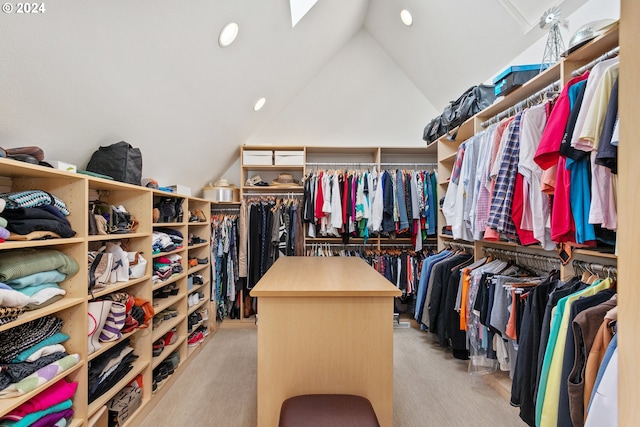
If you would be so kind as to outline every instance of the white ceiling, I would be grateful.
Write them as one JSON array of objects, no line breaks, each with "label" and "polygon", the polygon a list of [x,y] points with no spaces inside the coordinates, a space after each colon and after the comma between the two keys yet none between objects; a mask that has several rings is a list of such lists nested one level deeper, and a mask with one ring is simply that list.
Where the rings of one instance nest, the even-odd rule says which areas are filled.
[{"label": "white ceiling", "polygon": [[[559,3],[564,17],[569,15],[587,0],[567,0],[563,1],[543,0],[459,0],[455,2],[431,0],[371,0],[364,26],[438,110],[471,86],[483,82],[498,71],[496,67],[506,63],[547,33],[538,27],[539,18],[548,7]],[[407,27],[400,23],[399,12],[404,8],[410,10],[414,18],[412,27]]]},{"label": "white ceiling", "polygon": [[[323,69],[357,34],[366,31],[426,99],[425,103],[439,109],[469,86],[488,78],[497,71],[496,64],[504,64],[545,33],[536,27],[539,13],[553,1],[507,0],[320,0],[293,29],[288,0],[192,0],[185,2],[162,0],[68,0],[46,3],[47,11],[40,15],[5,15],[0,18],[0,146],[40,145],[49,159],[67,160],[83,168],[96,147],[123,140],[141,148],[144,159],[144,175],[154,177],[164,184],[181,183],[198,190],[203,184],[220,176],[237,158],[238,146],[268,127],[306,87]],[[221,49],[217,43],[218,31],[229,21],[237,21],[241,29],[234,45]],[[413,27],[402,26],[398,15],[402,8],[410,9],[414,17]],[[565,15],[587,0],[567,0],[561,3]],[[257,99],[264,96],[268,102],[258,114],[251,109]],[[432,117],[426,117],[415,130],[418,143],[422,125]],[[341,93],[330,93],[327,97],[340,100]]]}]

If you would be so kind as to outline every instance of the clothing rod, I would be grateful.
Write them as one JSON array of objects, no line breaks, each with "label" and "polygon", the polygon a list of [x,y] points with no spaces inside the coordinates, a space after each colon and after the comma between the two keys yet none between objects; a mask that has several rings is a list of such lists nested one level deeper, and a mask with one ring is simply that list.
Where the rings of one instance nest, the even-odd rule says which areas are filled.
[{"label": "clothing rod", "polygon": [[574,260],[573,263],[574,271],[577,269],[596,272],[596,271],[604,273],[617,274],[617,267],[612,265],[606,265],[591,263],[584,261],[578,260]]},{"label": "clothing rod", "polygon": [[244,192],[243,197],[258,197],[265,198],[273,196],[284,196],[293,198],[297,198],[302,197],[301,190],[302,192],[302,188],[301,186],[300,190],[296,190],[295,192],[282,193],[278,192],[260,193],[245,193]]},{"label": "clothing rod", "polygon": [[461,248],[468,249],[472,251],[474,250],[474,245],[469,243],[448,242],[444,243],[444,245],[452,248]]},{"label": "clothing rod", "polygon": [[366,245],[363,243],[350,243],[344,244],[346,243],[332,242],[324,242],[322,243],[315,242],[311,243],[306,243],[306,246],[313,247],[335,246],[352,247],[364,247],[368,245],[371,246],[375,245],[375,243],[369,243]]},{"label": "clothing rod", "polygon": [[495,123],[499,122],[504,118],[509,117],[538,98],[550,92],[553,92],[560,89],[561,85],[561,81],[559,80],[549,85],[525,99],[521,101],[501,112],[481,124],[482,127],[485,128]]},{"label": "clothing rod", "polygon": [[389,166],[436,166],[439,164],[436,162],[406,162],[402,163],[394,162],[383,162],[385,163],[380,163],[380,165]]},{"label": "clothing rod", "polygon": [[349,166],[353,165],[364,166],[375,166],[378,164],[375,162],[308,162],[304,164],[307,166]]},{"label": "clothing rod", "polygon": [[577,69],[572,72],[572,77],[578,76],[582,74],[586,71],[591,69],[597,64],[601,62],[619,55],[619,46],[609,51],[597,58],[585,65]]},{"label": "clothing rod", "polygon": [[488,255],[503,255],[512,259],[527,259],[543,261],[545,262],[560,263],[560,260],[554,256],[548,256],[544,255],[513,251],[490,247],[483,248],[483,252]]}]

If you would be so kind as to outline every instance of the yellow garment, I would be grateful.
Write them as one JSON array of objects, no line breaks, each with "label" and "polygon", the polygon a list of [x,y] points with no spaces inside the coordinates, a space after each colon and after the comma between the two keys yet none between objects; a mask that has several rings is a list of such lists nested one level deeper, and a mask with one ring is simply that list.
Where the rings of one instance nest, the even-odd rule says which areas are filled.
[{"label": "yellow garment", "polygon": [[582,297],[592,296],[601,291],[607,289],[611,286],[611,279],[606,279],[587,288],[580,292],[568,297],[564,310],[550,366],[544,398],[540,427],[556,427],[557,423],[559,402],[560,386],[563,360],[571,306],[573,302]]},{"label": "yellow garment", "polygon": [[580,139],[575,147],[586,151],[597,150],[599,145],[599,139],[608,107],[610,97],[612,88],[619,74],[619,62],[606,69],[601,80],[598,84],[594,97],[588,111],[582,131],[580,135]]},{"label": "yellow garment", "polygon": [[467,316],[467,300],[471,278],[470,274],[472,269],[466,268],[463,270],[462,277],[461,304],[460,309],[460,330],[467,330],[467,326],[466,322]]}]

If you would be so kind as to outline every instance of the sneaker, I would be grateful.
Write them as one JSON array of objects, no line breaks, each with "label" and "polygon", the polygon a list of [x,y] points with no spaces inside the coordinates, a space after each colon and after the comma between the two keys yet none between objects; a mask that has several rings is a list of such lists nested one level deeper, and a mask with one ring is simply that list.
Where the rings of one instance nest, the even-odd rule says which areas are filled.
[{"label": "sneaker", "polygon": [[202,275],[198,274],[194,274],[193,277],[193,281],[194,285],[200,285],[204,284],[204,278]]},{"label": "sneaker", "polygon": [[194,294],[189,295],[188,304],[189,308],[190,307],[197,305],[199,302],[200,301],[197,293],[192,293]]},{"label": "sneaker", "polygon": [[209,328],[203,325],[197,329],[197,331],[202,332],[203,336],[205,337],[209,335]]},{"label": "sneaker", "polygon": [[188,341],[188,345],[189,347],[193,347],[198,345],[202,342],[204,341],[204,336],[202,332],[196,331],[189,336]]},{"label": "sneaker", "polygon": [[180,363],[180,356],[179,351],[175,350],[177,351],[172,352],[165,360],[170,363],[173,366],[174,370],[177,369]]},{"label": "sneaker", "polygon": [[202,317],[202,320],[205,321],[209,320],[209,313],[207,308],[205,307],[204,307],[199,310],[199,311]]},{"label": "sneaker", "polygon": [[153,348],[152,352],[154,358],[158,356],[163,352],[165,344],[164,340],[161,338],[153,343]]},{"label": "sneaker", "polygon": [[164,346],[168,346],[174,344],[177,340],[178,336],[176,328],[172,328],[163,338],[164,342]]}]

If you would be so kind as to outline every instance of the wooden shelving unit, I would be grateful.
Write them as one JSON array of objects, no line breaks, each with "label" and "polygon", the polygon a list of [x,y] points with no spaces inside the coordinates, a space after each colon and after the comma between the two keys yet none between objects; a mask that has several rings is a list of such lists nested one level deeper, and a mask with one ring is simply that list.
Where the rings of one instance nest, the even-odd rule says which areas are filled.
[{"label": "wooden shelving unit", "polygon": [[[190,252],[199,258],[207,258],[207,263],[191,269],[204,277],[204,284],[195,289],[206,293],[206,299],[198,304],[198,308],[209,305],[210,263],[210,218],[211,202],[204,199],[156,191],[143,187],[82,175],[0,158],[0,177],[13,191],[37,189],[46,191],[63,200],[71,212],[67,218],[76,234],[73,238],[30,241],[8,241],[0,244],[0,253],[20,248],[57,249],[74,258],[80,267],[80,271],[60,284],[66,292],[64,298],[38,310],[28,311],[13,322],[0,326],[0,332],[51,314],[64,320],[62,331],[71,337],[64,345],[68,352],[80,354],[80,362],[48,383],[25,395],[10,399],[0,399],[0,416],[30,399],[61,378],[78,382],[78,389],[73,399],[74,415],[71,425],[77,427],[86,426],[88,418],[96,412],[118,392],[141,373],[143,380],[143,404],[127,421],[125,425],[134,425],[157,404],[160,393],[152,394],[152,370],[174,350],[181,352],[181,369],[188,364],[191,352],[187,352],[187,315],[191,312],[187,306],[187,259]],[[101,343],[101,348],[89,355],[87,340],[87,304],[90,300],[103,298],[114,292],[126,292],[136,297],[153,302],[152,291],[173,282],[178,283],[179,295],[156,301],[156,312],[171,307],[178,309],[179,316],[164,322],[154,330],[150,322],[148,329],[137,329],[123,335],[118,341]],[[131,251],[140,251],[148,262],[144,277],[113,283],[89,295],[86,271],[87,251],[96,249],[109,241],[123,241]],[[133,364],[133,368],[122,380],[91,404],[88,403],[88,364],[124,339],[129,339],[138,358]],[[175,275],[165,282],[152,285],[152,264],[154,259],[166,254],[152,254],[152,231],[161,227],[175,228],[184,234],[185,240],[183,247],[169,253],[182,255],[183,272]],[[117,206],[122,205],[140,223],[135,232],[126,234],[88,235],[88,203],[90,195],[105,203]],[[184,220],[177,223],[152,223],[153,200],[161,197],[183,197]],[[159,358],[152,358],[152,342],[173,327],[177,327],[178,337],[176,343],[168,346]],[[187,217],[189,209],[201,209],[207,218],[205,222],[189,223]],[[205,241],[187,248],[188,233],[194,234]],[[215,317],[210,315],[211,323],[215,326]],[[164,381],[163,388],[174,381]]]}]

